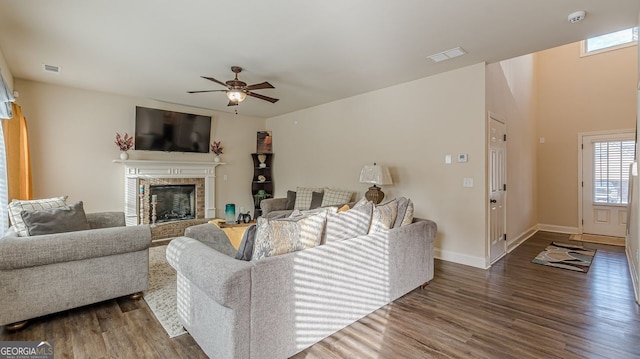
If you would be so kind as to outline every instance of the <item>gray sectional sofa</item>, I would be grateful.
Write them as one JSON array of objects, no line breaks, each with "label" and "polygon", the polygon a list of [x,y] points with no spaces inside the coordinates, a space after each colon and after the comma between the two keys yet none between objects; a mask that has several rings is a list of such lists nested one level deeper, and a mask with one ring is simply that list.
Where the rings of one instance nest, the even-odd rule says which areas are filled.
[{"label": "gray sectional sofa", "polygon": [[177,271],[177,297],[178,315],[183,325],[210,358],[288,358],[392,301],[415,289],[433,278],[433,241],[438,227],[433,221],[416,219],[413,223],[389,230],[328,243],[312,248],[253,261],[237,260],[193,238],[183,237],[172,240],[167,249],[167,260]]},{"label": "gray sectional sofa", "polygon": [[23,237],[19,237],[12,228],[0,241],[0,287],[2,291],[0,298],[0,325],[5,325],[113,298],[140,292],[148,288],[148,251],[151,241],[150,226],[133,226],[125,227],[125,218],[122,212],[87,213],[87,220],[91,229],[80,231]]}]

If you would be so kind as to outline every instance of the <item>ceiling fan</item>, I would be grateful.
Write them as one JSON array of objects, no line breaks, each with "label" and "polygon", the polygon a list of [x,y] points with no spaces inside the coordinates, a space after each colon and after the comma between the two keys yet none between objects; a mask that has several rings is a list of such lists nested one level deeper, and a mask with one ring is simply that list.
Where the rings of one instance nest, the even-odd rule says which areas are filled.
[{"label": "ceiling fan", "polygon": [[235,79],[224,82],[222,82],[212,77],[202,76],[201,77],[219,84],[225,86],[228,90],[212,90],[188,91],[188,93],[219,92],[226,92],[227,97],[229,100],[228,106],[236,106],[241,102],[245,100],[247,96],[253,97],[274,103],[280,100],[278,99],[251,92],[254,90],[263,89],[271,89],[276,88],[267,82],[264,82],[252,85],[247,85],[245,82],[238,80],[238,75],[242,70],[242,68],[238,66],[232,66],[231,70],[235,75]]}]

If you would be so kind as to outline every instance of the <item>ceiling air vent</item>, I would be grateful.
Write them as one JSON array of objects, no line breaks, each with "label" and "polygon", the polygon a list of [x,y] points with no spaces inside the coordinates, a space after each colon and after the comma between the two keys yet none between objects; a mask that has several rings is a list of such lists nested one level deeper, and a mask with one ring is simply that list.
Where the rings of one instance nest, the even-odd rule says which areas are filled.
[{"label": "ceiling air vent", "polygon": [[465,50],[460,47],[457,47],[452,49],[435,54],[427,57],[434,62],[439,62],[451,59],[466,54]]},{"label": "ceiling air vent", "polygon": [[59,74],[61,70],[59,66],[43,64],[43,71],[46,72],[52,73]]}]

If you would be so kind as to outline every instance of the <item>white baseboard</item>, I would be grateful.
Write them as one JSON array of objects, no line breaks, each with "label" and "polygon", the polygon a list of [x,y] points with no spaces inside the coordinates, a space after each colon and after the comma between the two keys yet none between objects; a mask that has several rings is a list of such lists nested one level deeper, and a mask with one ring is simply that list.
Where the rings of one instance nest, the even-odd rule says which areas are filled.
[{"label": "white baseboard", "polygon": [[580,233],[578,227],[559,226],[555,225],[542,224],[538,224],[538,230],[541,231],[545,231],[558,233],[571,234]]},{"label": "white baseboard", "polygon": [[438,249],[434,249],[434,257],[438,259],[470,266],[483,269],[487,269],[489,267],[486,263],[486,259],[481,257],[470,256],[465,254],[461,254],[456,252],[446,251]]},{"label": "white baseboard", "polygon": [[511,252],[515,249],[521,244],[534,235],[539,229],[539,225],[534,225],[517,236],[513,239],[508,241],[507,244],[507,253]]},{"label": "white baseboard", "polygon": [[629,254],[630,247],[626,245],[625,251],[629,268],[631,279],[633,286],[636,302],[636,303],[640,304],[640,289],[638,281],[638,272],[636,267],[635,266],[635,261],[632,260],[632,256],[630,252]]}]

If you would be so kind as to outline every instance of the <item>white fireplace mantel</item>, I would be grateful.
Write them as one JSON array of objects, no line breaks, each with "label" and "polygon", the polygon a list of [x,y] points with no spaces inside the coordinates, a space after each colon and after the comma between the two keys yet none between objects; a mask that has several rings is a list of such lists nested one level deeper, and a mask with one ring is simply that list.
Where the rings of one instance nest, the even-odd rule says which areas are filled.
[{"label": "white fireplace mantel", "polygon": [[215,201],[215,171],[216,167],[225,163],[207,162],[169,161],[139,160],[115,160],[112,162],[124,165],[125,203],[124,211],[127,225],[134,225],[138,224],[139,214],[138,206],[139,202],[138,194],[139,194],[138,180],[142,178],[204,178],[205,218],[215,218],[216,214]]}]

